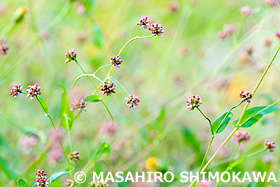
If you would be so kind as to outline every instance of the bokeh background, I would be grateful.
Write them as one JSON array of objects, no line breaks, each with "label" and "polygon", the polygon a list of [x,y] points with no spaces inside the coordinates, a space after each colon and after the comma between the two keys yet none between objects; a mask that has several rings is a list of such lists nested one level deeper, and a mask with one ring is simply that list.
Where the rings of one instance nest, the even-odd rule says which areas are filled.
[{"label": "bokeh background", "polygon": [[[75,171],[81,170],[90,159],[103,140],[111,142],[111,154],[103,157],[90,171],[140,171],[147,169],[147,161],[150,157],[176,172],[198,170],[211,136],[208,123],[197,110],[187,111],[185,101],[192,94],[199,94],[204,102],[201,108],[210,119],[214,120],[232,106],[240,102],[239,90],[252,91],[279,43],[279,39],[275,35],[276,30],[280,28],[279,6],[272,7],[259,0],[255,1],[243,0],[232,1],[226,0],[178,0],[174,1],[162,0],[78,0],[70,3],[66,1],[0,0],[0,16],[1,40],[10,47],[9,54],[0,56],[0,125],[0,186],[14,186],[13,182],[9,182],[9,171],[19,176],[41,153],[45,152],[35,166],[30,168],[22,177],[31,185],[35,183],[34,172],[38,169],[45,169],[49,175],[68,166],[59,147],[53,146],[46,150],[46,146],[52,139],[52,127],[47,117],[45,117],[36,101],[31,101],[23,96],[15,98],[9,97],[9,90],[13,83],[19,83],[24,87],[36,83],[42,87],[42,94],[49,107],[50,113],[58,127],[60,114],[61,84],[65,86],[72,99],[77,95],[84,97],[90,95],[95,90],[87,78],[82,78],[70,93],[70,88],[76,77],[83,73],[74,62],[65,64],[65,49],[76,48],[77,58],[88,74],[92,73],[99,67],[110,63],[110,57],[115,56],[125,43],[137,34],[138,28],[136,24],[142,16],[149,16],[151,20],[162,24],[165,32],[162,36],[143,40],[136,40],[127,47],[121,56],[124,61],[120,69],[115,68],[112,75],[131,93],[137,95],[141,101],[137,108],[129,110],[125,103],[126,92],[122,89],[116,88],[117,93],[110,97],[103,97],[115,120],[114,126],[110,117],[101,103],[90,103],[87,107],[87,112],[82,112],[73,125],[71,133],[73,148],[81,153],[81,161],[75,165]],[[264,139],[272,139],[279,145],[279,112],[263,118],[261,122],[248,129],[252,139],[237,154],[236,158],[246,155],[263,148]],[[280,85],[279,58],[278,56],[250,106],[270,104],[279,98]],[[267,152],[259,154],[236,167],[236,171],[274,171],[279,177],[279,150],[271,154]],[[237,145],[234,141],[230,141],[219,154],[208,171],[224,171],[231,156]],[[15,13],[20,7],[25,7],[28,11],[23,19],[9,33],[2,33],[12,21]],[[233,128],[230,124],[225,132],[217,136],[210,151],[211,156]],[[176,181],[170,184],[117,184],[121,186],[187,186]],[[220,40],[217,36],[226,25],[232,25],[234,33],[230,36]],[[246,17],[240,13],[240,8],[248,4],[252,10],[252,16]],[[69,144],[65,130],[60,130],[66,150],[69,151]],[[62,177],[49,186],[61,186],[70,175]],[[110,69],[104,68],[97,75],[103,80]],[[238,118],[243,108],[242,106],[234,111],[234,119]],[[250,185],[265,186],[278,186],[279,184],[258,183]],[[219,186],[249,186],[245,184],[222,184]],[[149,31],[142,30],[140,36],[150,35]],[[264,46],[264,40],[270,40],[272,45]],[[252,46],[252,54],[245,51]]]}]

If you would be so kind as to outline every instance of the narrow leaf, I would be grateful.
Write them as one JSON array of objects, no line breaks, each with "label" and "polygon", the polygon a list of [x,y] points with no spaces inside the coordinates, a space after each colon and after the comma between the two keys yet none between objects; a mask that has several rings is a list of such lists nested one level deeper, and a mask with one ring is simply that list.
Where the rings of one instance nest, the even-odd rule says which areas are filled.
[{"label": "narrow leaf", "polygon": [[16,173],[13,172],[8,166],[5,160],[1,157],[0,158],[0,171],[3,171],[6,176],[9,180],[15,180],[16,178]]},{"label": "narrow leaf", "polygon": [[103,46],[103,38],[100,28],[98,24],[94,23],[92,27],[92,43],[96,46],[100,48]]},{"label": "narrow leaf", "polygon": [[121,88],[120,84],[115,78],[111,76],[111,77],[108,78],[119,88]]},{"label": "narrow leaf", "polygon": [[61,95],[61,99],[60,112],[60,125],[64,128],[67,133],[68,129],[68,125],[69,126],[69,130],[71,130],[73,123],[73,113],[70,109],[68,101],[67,94],[65,86],[61,84],[61,87],[63,91]]},{"label": "narrow leaf", "polygon": [[45,101],[41,95],[37,95],[36,99],[37,99],[41,107],[43,112],[46,114],[48,114],[48,106]]},{"label": "narrow leaf", "polygon": [[68,166],[65,170],[55,173],[49,178],[49,183],[55,182],[54,181],[62,176],[63,176],[70,173],[74,171],[74,168],[72,169],[71,170]]},{"label": "narrow leaf", "polygon": [[24,179],[20,178],[17,180],[18,187],[28,187],[28,185],[25,181]]},{"label": "narrow leaf", "polygon": [[225,113],[215,120],[211,126],[213,133],[213,135],[220,133],[226,128],[228,124],[231,119],[233,114],[230,112],[231,113],[226,112]]},{"label": "narrow leaf", "polygon": [[100,102],[101,100],[100,96],[94,95],[89,95],[91,96],[87,96],[84,100],[84,101],[89,102]]},{"label": "narrow leaf", "polygon": [[244,161],[249,157],[247,156],[245,157],[243,157],[230,164],[229,168],[232,169],[233,168]]}]

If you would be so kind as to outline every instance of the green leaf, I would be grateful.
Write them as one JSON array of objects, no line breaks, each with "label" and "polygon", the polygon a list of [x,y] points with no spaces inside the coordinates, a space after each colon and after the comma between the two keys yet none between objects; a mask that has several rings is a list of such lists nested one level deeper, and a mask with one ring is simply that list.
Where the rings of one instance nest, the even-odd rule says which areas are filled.
[{"label": "green leaf", "polygon": [[243,157],[230,164],[229,167],[231,169],[238,165],[244,161],[249,157],[247,156],[245,157]]},{"label": "green leaf", "polygon": [[69,106],[67,94],[65,86],[61,84],[61,87],[63,91],[61,95],[61,99],[60,114],[60,125],[64,128],[67,133],[68,129],[68,125],[69,126],[69,130],[71,130],[73,125],[73,112],[71,111]]},{"label": "green leaf", "polygon": [[87,96],[84,100],[84,101],[89,102],[100,102],[101,100],[100,96],[96,95],[89,95],[91,96]]},{"label": "green leaf", "polygon": [[91,14],[93,9],[95,5],[96,0],[86,0],[83,2],[84,8],[85,6],[86,13],[90,15]]},{"label": "green leaf", "polygon": [[46,114],[48,114],[48,106],[41,95],[37,95],[36,98],[38,101],[41,107],[42,111]]},{"label": "green leaf", "polygon": [[7,178],[12,181],[13,180],[15,180],[17,176],[16,173],[13,172],[8,166],[5,160],[0,156],[0,171],[3,171]]},{"label": "green leaf", "polygon": [[103,38],[99,25],[95,23],[94,23],[92,27],[92,43],[96,46],[100,48],[103,46],[104,40],[103,42]]},{"label": "green leaf", "polygon": [[271,113],[279,109],[280,109],[280,107],[276,106],[275,107],[273,103],[272,105],[266,106],[259,106],[250,108],[246,110],[241,121],[239,125],[237,125],[239,118],[233,122],[233,126],[237,127],[241,127],[244,128],[249,127],[253,125],[259,121],[263,116],[263,115]]},{"label": "green leaf", "polygon": [[211,126],[213,133],[213,135],[220,133],[226,128],[228,124],[231,119],[233,114],[230,112],[231,113],[226,112],[218,118],[213,122]]},{"label": "green leaf", "polygon": [[120,84],[114,77],[110,76],[109,79],[119,88],[121,88]]},{"label": "green leaf", "polygon": [[55,182],[54,181],[62,176],[63,176],[70,173],[74,171],[74,167],[73,169],[70,169],[68,166],[65,170],[58,172],[54,173],[49,179],[49,183]]},{"label": "green leaf", "polygon": [[24,179],[20,178],[17,180],[18,187],[28,187],[28,185],[25,181]]}]

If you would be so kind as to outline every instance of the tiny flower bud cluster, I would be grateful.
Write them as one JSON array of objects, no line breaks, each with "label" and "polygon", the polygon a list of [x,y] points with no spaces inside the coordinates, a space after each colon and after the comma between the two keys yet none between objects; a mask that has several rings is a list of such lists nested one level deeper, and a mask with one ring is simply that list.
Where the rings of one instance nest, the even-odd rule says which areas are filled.
[{"label": "tiny flower bud cluster", "polygon": [[137,25],[140,25],[142,28],[147,29],[148,26],[150,22],[148,19],[149,19],[146,15],[146,17],[141,16],[141,18],[139,22],[138,21]]},{"label": "tiny flower bud cluster", "polygon": [[30,97],[31,100],[33,100],[34,95],[35,97],[39,95],[41,95],[41,88],[37,86],[39,85],[35,84],[33,85],[28,86],[26,90],[27,94],[26,97]]},{"label": "tiny flower bud cluster", "polygon": [[237,130],[234,135],[234,141],[236,141],[238,143],[242,143],[246,144],[247,142],[248,141],[249,141],[251,137],[249,133],[247,131]]},{"label": "tiny flower bud cluster", "polygon": [[83,109],[86,113],[87,110],[86,109],[86,103],[83,99],[79,100],[75,99],[75,100],[71,102],[70,108],[72,111],[78,109],[76,110],[82,111]]},{"label": "tiny flower bud cluster", "polygon": [[222,40],[228,37],[233,35],[233,33],[237,30],[231,25],[226,25],[223,27],[223,31],[219,32],[217,38]]},{"label": "tiny flower bud cluster", "polygon": [[162,25],[157,23],[153,23],[149,29],[153,35],[158,36],[160,36],[164,33]]},{"label": "tiny flower bud cluster", "polygon": [[49,182],[47,182],[47,173],[44,172],[44,170],[40,171],[39,169],[36,173],[35,171],[36,180],[38,187],[47,187],[49,184]]},{"label": "tiny flower bud cluster", "polygon": [[102,84],[101,86],[101,90],[103,93],[104,96],[106,93],[106,96],[110,96],[114,93],[116,93],[115,90],[115,86],[117,86],[113,83],[108,82],[104,82],[103,86]]},{"label": "tiny flower bud cluster", "polygon": [[129,95],[131,96],[125,99],[127,99],[127,105],[129,109],[134,108],[139,104],[140,100],[137,96],[133,95]]},{"label": "tiny flower bud cluster", "polygon": [[198,107],[203,103],[199,96],[197,95],[198,96],[193,95],[191,98],[190,96],[188,100],[186,100],[187,105],[187,109],[192,110],[194,110],[194,108]]},{"label": "tiny flower bud cluster", "polygon": [[65,63],[68,63],[72,61],[72,60],[76,60],[77,54],[74,48],[72,49],[70,49],[66,51],[65,55],[66,59]]},{"label": "tiny flower bud cluster", "polygon": [[18,85],[14,85],[11,90],[10,93],[10,95],[13,97],[17,97],[21,92],[22,94],[22,87],[19,83]]},{"label": "tiny flower bud cluster", "polygon": [[276,146],[274,141],[271,141],[265,140],[264,146],[265,144],[265,149],[270,152],[274,152],[276,150],[273,150],[277,147]]},{"label": "tiny flower bud cluster", "polygon": [[120,66],[123,61],[123,59],[122,61],[120,56],[116,56],[114,57],[109,58],[111,59],[111,63],[116,67],[120,67]]},{"label": "tiny flower bud cluster", "polygon": [[102,182],[100,181],[94,182],[93,181],[89,183],[88,186],[91,187],[107,187],[111,185],[107,184],[107,182]]},{"label": "tiny flower bud cluster", "polygon": [[74,181],[70,179],[66,179],[65,183],[64,181],[64,186],[67,187],[74,187]]},{"label": "tiny flower bud cluster", "polygon": [[240,95],[240,98],[242,98],[242,102],[246,102],[246,101],[250,103],[252,98],[252,94],[249,92],[244,92],[242,89],[239,95]]},{"label": "tiny flower bud cluster", "polygon": [[248,17],[252,15],[252,12],[250,6],[246,5],[247,6],[241,7],[240,11],[244,16]]},{"label": "tiny flower bud cluster", "polygon": [[4,55],[8,54],[9,47],[7,45],[0,42],[0,54]]},{"label": "tiny flower bud cluster", "polygon": [[80,159],[80,157],[79,152],[74,151],[74,152],[69,154],[67,159],[71,162],[74,161],[77,163]]}]

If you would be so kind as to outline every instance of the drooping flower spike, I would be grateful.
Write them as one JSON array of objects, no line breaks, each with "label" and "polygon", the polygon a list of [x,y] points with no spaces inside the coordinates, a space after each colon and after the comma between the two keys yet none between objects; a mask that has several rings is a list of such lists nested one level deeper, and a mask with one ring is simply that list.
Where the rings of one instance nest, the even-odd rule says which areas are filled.
[{"label": "drooping flower spike", "polygon": [[198,107],[202,104],[203,104],[203,103],[199,96],[197,95],[198,96],[193,95],[191,98],[190,96],[188,100],[186,100],[187,105],[187,109],[192,110],[193,110]]},{"label": "drooping flower spike", "polygon": [[44,170],[40,171],[39,169],[36,173],[35,171],[36,184],[37,182],[38,187],[47,187],[49,184],[49,182],[47,182],[47,173],[44,172]]},{"label": "drooping flower spike", "polygon": [[141,18],[139,22],[137,24],[138,26],[139,24],[142,28],[147,29],[148,26],[150,22],[148,17],[147,16],[145,17],[141,16]]},{"label": "drooping flower spike", "polygon": [[249,133],[247,131],[237,130],[234,135],[234,141],[236,141],[238,143],[242,143],[246,144],[247,142],[248,141],[249,141],[251,137]]},{"label": "drooping flower spike", "polygon": [[80,157],[79,152],[74,151],[74,152],[69,154],[67,159],[71,162],[74,161],[77,163],[80,159]]},{"label": "drooping flower spike", "polygon": [[9,47],[5,44],[0,42],[0,54],[4,55],[8,54]]},{"label": "drooping flower spike", "polygon": [[137,96],[133,95],[130,95],[130,97],[126,98],[127,102],[128,103],[126,103],[129,109],[134,108],[139,105],[140,100]]},{"label": "drooping flower spike", "polygon": [[17,97],[21,92],[22,94],[22,87],[19,83],[18,85],[14,85],[11,90],[10,93],[10,95],[13,97]]},{"label": "drooping flower spike", "polygon": [[276,150],[273,150],[277,147],[276,146],[274,141],[271,141],[265,140],[264,146],[265,144],[265,149],[270,152],[274,152]]},{"label": "drooping flower spike", "polygon": [[164,33],[162,25],[157,23],[153,23],[149,29],[153,35],[158,36],[160,36]]},{"label": "drooping flower spike", "polygon": [[107,182],[103,182],[101,181],[93,182],[93,181],[89,183],[88,186],[91,187],[107,187],[111,185],[107,184]]},{"label": "drooping flower spike", "polygon": [[122,61],[120,56],[115,56],[110,58],[112,64],[116,67],[120,67],[120,66],[123,61],[123,59]]},{"label": "drooping flower spike", "polygon": [[75,99],[71,102],[70,107],[70,108],[73,112],[73,110],[77,110],[82,111],[83,109],[86,113],[87,110],[86,109],[86,103],[83,99],[79,100]]},{"label": "drooping flower spike", "polygon": [[239,95],[240,95],[240,98],[242,98],[242,102],[246,102],[246,101],[250,103],[252,98],[252,94],[249,92],[244,92],[242,89]]},{"label": "drooping flower spike", "polygon": [[66,51],[65,55],[66,59],[65,63],[68,63],[72,61],[72,60],[76,60],[77,56],[77,54],[74,48],[72,49],[66,50]]},{"label": "drooping flower spike", "polygon": [[36,84],[28,86],[26,90],[27,94],[26,97],[30,97],[30,100],[33,100],[34,95],[35,97],[39,95],[41,95],[41,88]]},{"label": "drooping flower spike", "polygon": [[115,86],[117,86],[113,83],[108,82],[104,82],[103,86],[102,84],[101,86],[101,90],[103,93],[104,96],[106,93],[106,96],[110,96],[114,93],[116,93],[115,90]]}]

